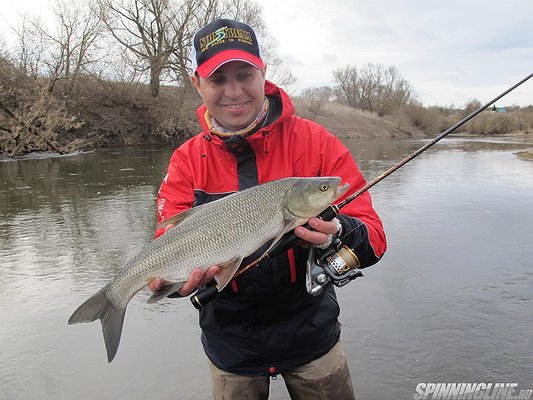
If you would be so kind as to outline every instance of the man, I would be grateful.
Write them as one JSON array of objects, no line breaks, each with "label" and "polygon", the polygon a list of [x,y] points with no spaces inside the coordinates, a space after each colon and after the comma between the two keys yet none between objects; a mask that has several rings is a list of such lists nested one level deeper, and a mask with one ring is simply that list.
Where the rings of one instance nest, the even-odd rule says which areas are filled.
[{"label": "man", "polygon": [[[327,222],[313,217],[309,222],[311,229],[299,227],[294,231],[308,246],[299,246],[234,280],[199,312],[203,346],[210,363],[215,399],[268,399],[269,377],[282,374],[292,399],[352,399],[354,395],[348,367],[340,343],[339,307],[333,286],[328,286],[321,295],[315,297],[307,294],[305,282],[305,264],[310,245],[325,247],[331,243],[332,237],[341,235],[343,243],[352,248],[363,268],[377,262],[385,251],[386,243],[381,221],[372,206],[369,194],[365,193],[343,209],[338,218]],[[190,208],[267,181],[292,176],[339,176],[354,190],[364,185],[364,179],[349,152],[339,140],[318,124],[295,116],[293,106],[286,92],[265,80],[266,68],[254,30],[248,25],[233,20],[217,19],[199,30],[193,38],[192,62],[193,72],[191,79],[204,103],[197,111],[203,131],[179,147],[174,153],[158,195],[158,218],[162,221]],[[207,284],[219,270],[215,265],[206,270],[195,269],[177,296],[187,296],[199,286]],[[150,290],[157,291],[163,281],[156,279],[150,285]],[[266,249],[262,249],[241,264],[246,265]],[[157,236],[165,233],[159,229]]]}]

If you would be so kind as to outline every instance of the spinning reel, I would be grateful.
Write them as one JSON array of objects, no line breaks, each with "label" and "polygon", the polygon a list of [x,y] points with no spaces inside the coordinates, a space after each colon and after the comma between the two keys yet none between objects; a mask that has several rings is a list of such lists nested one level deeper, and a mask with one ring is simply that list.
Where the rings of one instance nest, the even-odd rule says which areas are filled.
[{"label": "spinning reel", "polygon": [[363,275],[360,269],[360,263],[357,257],[353,251],[342,243],[339,239],[335,239],[331,245],[323,251],[314,247],[310,247],[306,269],[306,282],[307,292],[312,295],[317,297],[323,291],[326,286],[332,283],[338,287],[344,286],[354,279]]}]

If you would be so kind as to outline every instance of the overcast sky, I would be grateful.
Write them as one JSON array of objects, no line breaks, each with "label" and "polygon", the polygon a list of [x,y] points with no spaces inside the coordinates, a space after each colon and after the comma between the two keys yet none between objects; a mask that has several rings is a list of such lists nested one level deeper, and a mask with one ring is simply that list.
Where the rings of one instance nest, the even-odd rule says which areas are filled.
[{"label": "overcast sky", "polygon": [[[369,63],[377,63],[398,68],[401,74],[413,87],[420,101],[427,105],[463,106],[467,101],[475,98],[483,102],[488,101],[513,84],[533,72],[533,0],[279,0],[262,0],[263,15],[269,31],[279,42],[279,53],[298,80],[296,89],[316,86],[333,85],[332,71],[349,64],[359,66]],[[45,0],[0,0],[0,26],[4,27],[4,21],[12,19],[16,11],[26,10],[35,11],[49,3]],[[498,104],[533,105],[533,79],[502,99]]]},{"label": "overcast sky", "polygon": [[[485,103],[516,82],[533,72],[533,0],[304,0],[265,0],[263,4],[265,18],[271,33],[280,41],[280,52],[298,78],[302,87],[332,85],[332,71],[348,64],[360,66],[370,62],[396,66],[404,78],[412,84],[420,100],[427,105],[464,105],[469,99],[476,98]],[[501,101],[507,104],[533,105],[533,79]]]}]

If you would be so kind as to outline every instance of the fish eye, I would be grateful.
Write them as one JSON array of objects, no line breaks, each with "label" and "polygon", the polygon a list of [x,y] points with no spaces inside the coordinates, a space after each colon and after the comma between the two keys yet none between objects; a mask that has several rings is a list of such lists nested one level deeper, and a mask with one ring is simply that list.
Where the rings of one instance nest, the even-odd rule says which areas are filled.
[{"label": "fish eye", "polygon": [[330,187],[326,184],[322,184],[319,189],[320,189],[320,191],[324,192],[328,190],[329,188]]}]

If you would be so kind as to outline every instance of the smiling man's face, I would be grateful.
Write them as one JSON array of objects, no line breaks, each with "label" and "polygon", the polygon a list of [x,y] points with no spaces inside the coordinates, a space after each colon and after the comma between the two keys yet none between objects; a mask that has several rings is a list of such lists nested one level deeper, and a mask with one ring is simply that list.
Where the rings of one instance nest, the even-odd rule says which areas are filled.
[{"label": "smiling man's face", "polygon": [[194,75],[191,80],[201,96],[206,107],[211,115],[221,127],[229,131],[237,131],[246,127],[252,123],[263,107],[264,101],[265,70],[260,70],[245,62],[239,61],[231,61],[221,66],[211,75],[205,79]]}]

